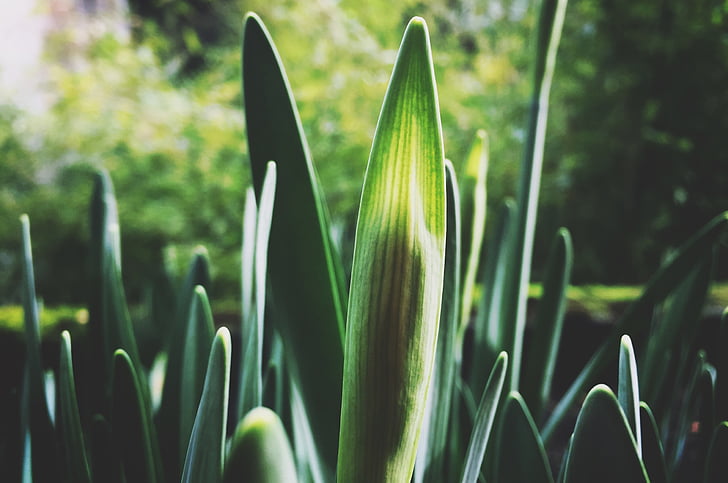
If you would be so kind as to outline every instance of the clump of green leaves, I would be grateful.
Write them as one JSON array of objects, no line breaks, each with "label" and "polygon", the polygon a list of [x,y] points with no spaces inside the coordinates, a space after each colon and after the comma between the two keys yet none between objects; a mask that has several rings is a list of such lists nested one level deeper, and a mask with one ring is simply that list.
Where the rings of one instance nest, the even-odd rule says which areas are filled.
[{"label": "clump of green leaves", "polygon": [[[109,175],[102,171],[96,178],[90,209],[89,308],[88,335],[78,343],[63,332],[58,370],[47,379],[40,356],[39,319],[28,217],[22,216],[24,321],[26,349],[18,431],[11,447],[18,455],[10,477],[27,481],[151,481],[364,481],[423,482],[492,480],[545,482],[616,481],[723,481],[728,475],[724,461],[728,399],[726,387],[728,327],[724,316],[713,347],[700,347],[700,317],[728,212],[718,216],[683,245],[657,272],[563,395],[551,392],[563,324],[565,297],[573,261],[571,237],[564,228],[555,234],[529,351],[525,351],[526,303],[550,86],[566,1],[544,0],[539,29],[532,109],[517,201],[503,205],[486,257],[481,301],[470,303],[485,223],[483,186],[487,160],[483,135],[476,142],[461,189],[452,163],[446,161],[428,29],[421,18],[412,19],[404,35],[376,130],[362,193],[348,296],[342,262],[332,238],[326,207],[281,58],[261,20],[252,13],[246,19],[243,40],[243,90],[253,186],[246,200],[241,271],[243,303],[241,331],[215,327],[208,302],[209,262],[203,249],[196,253],[180,289],[156,292],[154,315],[164,346],[153,368],[145,366],[127,307],[123,284],[118,208]],[[610,363],[617,363],[617,390],[596,383]],[[569,442],[556,440],[570,413],[579,410]],[[547,459],[547,446],[564,443],[560,468]],[[640,341],[643,352],[638,356],[629,335]]]}]

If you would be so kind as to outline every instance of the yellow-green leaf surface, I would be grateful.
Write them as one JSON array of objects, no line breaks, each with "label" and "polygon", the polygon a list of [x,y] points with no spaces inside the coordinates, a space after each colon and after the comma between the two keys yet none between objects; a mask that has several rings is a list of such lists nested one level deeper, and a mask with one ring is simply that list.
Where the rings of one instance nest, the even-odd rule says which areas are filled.
[{"label": "yellow-green leaf surface", "polygon": [[444,159],[439,111],[428,33],[424,20],[415,17],[406,29],[380,116],[366,173],[357,226],[347,326],[338,465],[338,481],[367,481],[410,482],[434,359],[443,284],[446,220]]},{"label": "yellow-green leaf surface", "polygon": [[224,483],[246,482],[251,483],[294,483],[298,481],[293,453],[283,425],[279,417],[270,409],[263,407],[257,407],[247,413],[238,426],[233,437],[225,468]]}]

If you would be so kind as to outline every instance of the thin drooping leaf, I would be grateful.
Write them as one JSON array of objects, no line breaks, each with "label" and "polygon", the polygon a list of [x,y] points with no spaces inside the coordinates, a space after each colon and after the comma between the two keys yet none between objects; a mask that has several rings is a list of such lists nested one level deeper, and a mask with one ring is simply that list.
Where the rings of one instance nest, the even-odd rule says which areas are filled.
[{"label": "thin drooping leaf", "polygon": [[444,275],[446,208],[445,170],[439,109],[427,26],[421,18],[413,18],[405,31],[378,122],[365,178],[357,225],[348,313],[337,476],[339,481],[410,481],[435,357]]},{"label": "thin drooping leaf", "polygon": [[643,464],[638,454],[636,443],[623,412],[613,392],[606,385],[597,385],[588,394],[577,419],[564,478],[564,483],[580,483],[596,481],[630,483],[645,483],[649,481]]},{"label": "thin drooping leaf", "polygon": [[22,236],[22,294],[24,321],[25,355],[25,374],[23,386],[22,411],[24,411],[24,422],[21,435],[23,442],[23,460],[25,469],[32,469],[33,482],[53,482],[58,476],[58,449],[45,392],[45,379],[43,373],[41,357],[39,318],[36,296],[30,232],[30,223],[27,214],[20,217]]},{"label": "thin drooping leaf", "polygon": [[707,455],[704,478],[704,483],[723,483],[728,480],[728,458],[725,457],[728,453],[728,421],[723,421],[714,430]]},{"label": "thin drooping leaf", "polygon": [[183,346],[182,373],[180,384],[180,421],[179,432],[180,438],[178,446],[179,450],[179,460],[182,461],[185,455],[203,388],[209,353],[215,331],[210,307],[206,292],[203,286],[199,285],[195,288],[190,304],[186,326],[186,334],[179,344]]},{"label": "thin drooping leaf", "polygon": [[460,294],[460,205],[458,185],[452,164],[446,160],[447,216],[443,294],[434,370],[428,396],[428,403],[420,441],[415,469],[415,482],[427,481],[437,483],[446,480],[445,465],[448,433],[456,367],[455,354],[455,345],[459,322]]},{"label": "thin drooping leaf", "polygon": [[265,314],[266,288],[266,279],[268,256],[268,243],[273,214],[276,184],[276,166],[274,162],[269,161],[261,194],[261,200],[256,216],[254,250],[254,288],[250,296],[255,299],[248,305],[254,307],[243,321],[241,346],[243,349],[241,374],[237,413],[239,418],[252,409],[262,405],[263,337]]},{"label": "thin drooping leaf", "polygon": [[111,403],[111,436],[115,450],[122,465],[123,471],[127,481],[141,482],[163,482],[161,463],[159,456],[159,451],[149,406],[143,395],[140,381],[130,357],[123,349],[119,349],[114,352]]},{"label": "thin drooping leaf", "polygon": [[60,438],[61,451],[64,457],[65,473],[69,481],[81,483],[86,482],[90,483],[91,478],[77,400],[71,348],[71,337],[69,331],[63,331],[61,335],[59,368],[57,390],[57,409],[56,424]]},{"label": "thin drooping leaf", "polygon": [[644,464],[651,483],[667,483],[667,471],[663,447],[661,442],[659,430],[652,412],[647,403],[641,401],[639,409],[640,413],[642,444],[642,460]]},{"label": "thin drooping leaf", "polygon": [[618,367],[618,389],[617,394],[620,405],[624,413],[636,442],[638,456],[642,458],[642,435],[639,404],[640,406],[639,389],[639,384],[634,349],[632,345],[631,338],[626,334],[621,337],[620,346]]},{"label": "thin drooping leaf", "polygon": [[541,431],[544,441],[548,442],[557,427],[581,393],[587,387],[594,376],[613,360],[615,352],[612,348],[617,344],[622,334],[629,333],[634,337],[640,337],[647,329],[650,321],[649,316],[654,305],[667,297],[691,271],[699,260],[717,243],[728,224],[728,212],[725,212],[712,220],[681,247],[677,250],[672,258],[658,270],[647,285],[641,296],[631,304],[615,325],[611,333],[585,366],[559,402]]},{"label": "thin drooping leaf", "polygon": [[492,239],[486,248],[485,261],[485,269],[483,275],[483,295],[473,325],[473,344],[471,369],[469,383],[469,388],[473,394],[481,394],[490,368],[502,343],[504,328],[508,323],[505,318],[506,312],[505,288],[507,274],[516,269],[510,265],[511,259],[509,253],[515,220],[515,206],[512,200],[506,200],[499,211]]},{"label": "thin drooping leaf", "polygon": [[466,455],[461,478],[462,483],[475,483],[478,479],[481,467],[490,436],[505,379],[508,362],[507,353],[501,352],[497,358],[484,389],[477,411]]},{"label": "thin drooping leaf", "polygon": [[189,443],[183,468],[181,482],[186,483],[200,482],[213,483],[218,483],[222,481],[224,458],[224,445],[228,407],[231,352],[231,343],[230,334],[227,328],[221,327],[217,332],[212,343],[202,394]]},{"label": "thin drooping leaf", "polygon": [[294,483],[298,481],[292,449],[280,418],[270,409],[263,407],[257,407],[247,413],[238,425],[233,436],[229,453],[226,461],[223,482],[228,483],[246,482],[251,483]]},{"label": "thin drooping leaf", "polygon": [[488,167],[488,138],[485,130],[478,130],[465,163],[461,184],[462,228],[462,303],[460,311],[461,317],[459,332],[463,331],[470,320],[473,306],[473,290],[479,269],[483,238],[485,229],[487,206],[487,190],[486,183]]},{"label": "thin drooping leaf", "polygon": [[247,135],[255,193],[260,201],[267,162],[274,160],[277,164],[276,213],[270,229],[268,273],[274,310],[270,314],[283,337],[292,376],[299,387],[321,453],[333,472],[336,460],[343,366],[344,312],[347,304],[341,263],[335,255],[330,238],[326,209],[314,171],[296,107],[282,64],[272,41],[261,20],[253,14],[248,14],[245,23],[243,46],[243,87]]},{"label": "thin drooping leaf", "polygon": [[[207,250],[202,247],[196,247],[184,280],[180,288],[173,323],[167,330],[164,341],[167,355],[166,369],[161,402],[156,421],[157,433],[160,437],[160,448],[162,453],[165,474],[169,483],[175,482],[179,480],[187,439],[183,441],[180,433],[181,411],[180,407],[182,390],[184,346],[181,342],[187,334],[191,304],[194,297],[195,287],[201,286],[207,289],[210,285],[210,270]],[[184,449],[180,450],[182,444]]]},{"label": "thin drooping leaf", "polygon": [[550,90],[556,62],[556,57],[565,15],[567,0],[542,0],[536,47],[536,62],[534,74],[533,93],[523,159],[517,191],[517,219],[514,226],[514,233],[510,255],[513,261],[510,266],[515,268],[506,278],[506,311],[503,339],[498,349],[506,350],[510,355],[512,368],[509,388],[518,391],[526,316],[526,305],[528,293],[542,167]]},{"label": "thin drooping leaf", "polygon": [[547,455],[536,426],[524,400],[518,392],[512,392],[507,397],[502,413],[496,448],[495,468],[496,481],[503,483],[553,483],[553,478]]},{"label": "thin drooping leaf", "polygon": [[537,341],[532,347],[524,364],[522,394],[536,420],[543,421],[543,413],[551,395],[551,387],[559,349],[566,305],[566,291],[568,287],[573,259],[571,236],[564,227],[558,231],[549,253],[543,284],[543,294],[539,302],[537,314],[534,324],[532,340]]}]

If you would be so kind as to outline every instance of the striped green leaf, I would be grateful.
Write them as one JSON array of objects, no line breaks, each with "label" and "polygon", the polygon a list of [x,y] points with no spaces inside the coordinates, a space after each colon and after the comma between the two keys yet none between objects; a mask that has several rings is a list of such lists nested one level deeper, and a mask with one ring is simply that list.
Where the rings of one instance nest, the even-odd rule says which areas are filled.
[{"label": "striped green leaf", "polygon": [[456,373],[455,346],[459,322],[460,294],[460,208],[459,191],[452,164],[446,160],[447,214],[444,283],[435,364],[428,399],[427,409],[418,451],[415,473],[415,482],[428,481],[438,483],[446,479],[445,464],[449,433],[452,396],[455,390],[454,383]]},{"label": "striped green leaf", "polygon": [[614,393],[606,385],[597,385],[589,392],[579,413],[577,420],[564,478],[564,483],[580,483],[594,481],[632,483],[645,483],[649,481],[643,464],[639,457],[636,443],[623,412]]},{"label": "striped green leaf", "polygon": [[475,483],[478,478],[485,453],[489,440],[505,379],[508,363],[507,353],[501,352],[497,358],[484,389],[477,411],[466,455],[461,479],[462,483]]},{"label": "striped green leaf", "polygon": [[114,351],[111,402],[111,437],[127,481],[141,482],[163,482],[160,456],[149,405],[142,392],[142,384],[130,357],[122,348]]},{"label": "striped green leaf", "polygon": [[495,460],[496,481],[503,483],[553,483],[553,478],[546,452],[534,421],[528,409],[524,400],[518,392],[511,392],[505,401],[498,434],[497,453]]},{"label": "striped green leaf", "polygon": [[274,310],[270,314],[283,337],[292,376],[299,387],[319,449],[331,471],[335,467],[339,424],[343,362],[344,315],[346,299],[341,262],[337,258],[331,242],[326,211],[288,81],[274,45],[260,18],[250,13],[245,22],[243,45],[243,88],[248,144],[255,192],[260,201],[267,163],[272,160],[277,163],[276,213],[270,229],[268,273]]},{"label": "striped green leaf", "polygon": [[230,334],[227,328],[221,327],[217,332],[212,342],[202,394],[191,435],[183,468],[181,482],[186,483],[198,482],[219,483],[222,479],[224,456],[224,445],[228,407],[231,352],[231,343]]},{"label": "striped green leaf", "polygon": [[339,481],[410,481],[434,362],[442,293],[445,250],[446,200],[444,159],[438,102],[427,26],[421,18],[413,18],[405,31],[378,122],[365,178],[357,224],[347,326],[339,451],[337,473]]},{"label": "striped green leaf", "polygon": [[61,451],[64,457],[65,471],[69,481],[81,483],[91,481],[91,477],[77,400],[71,348],[71,337],[69,331],[63,331],[61,335],[59,368],[57,389],[57,427],[61,445]]},{"label": "striped green leaf", "polygon": [[550,399],[552,381],[559,349],[566,304],[566,291],[568,287],[573,259],[573,252],[571,238],[567,229],[563,228],[558,231],[549,253],[543,284],[543,294],[540,299],[532,336],[537,343],[532,346],[524,365],[522,389],[523,396],[537,421],[543,421],[544,410]]},{"label": "striped green leaf", "polygon": [[720,239],[728,223],[728,212],[724,212],[712,220],[681,247],[675,253],[657,272],[648,283],[639,299],[632,303],[616,323],[611,333],[587,363],[555,408],[541,432],[545,442],[549,441],[557,427],[569,410],[593,379],[614,357],[615,352],[612,348],[617,344],[622,334],[629,333],[635,338],[644,334],[648,328],[652,309],[654,305],[665,299],[688,275]]},{"label": "striped green leaf", "polygon": [[190,304],[186,326],[186,335],[180,342],[183,352],[179,402],[180,406],[179,445],[178,443],[180,461],[184,459],[203,388],[209,353],[215,332],[210,305],[204,287],[198,284],[195,288]]},{"label": "striped green leaf", "polygon": [[295,464],[291,447],[281,420],[273,411],[264,407],[257,407],[247,413],[238,425],[232,440],[228,457],[225,466],[224,483],[244,482],[253,483],[294,483],[298,481]]}]

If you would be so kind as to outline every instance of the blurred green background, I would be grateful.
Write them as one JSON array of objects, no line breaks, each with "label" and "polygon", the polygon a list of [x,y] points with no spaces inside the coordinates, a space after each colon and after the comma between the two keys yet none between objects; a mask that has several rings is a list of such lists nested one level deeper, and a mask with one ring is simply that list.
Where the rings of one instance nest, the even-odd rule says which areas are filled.
[{"label": "blurred green background", "polygon": [[[114,181],[120,210],[124,280],[131,303],[143,303],[164,265],[181,271],[196,244],[207,246],[212,263],[212,300],[239,299],[239,257],[244,191],[249,182],[240,82],[240,39],[244,12],[255,9],[270,28],[286,68],[330,212],[347,251],[372,136],[398,44],[407,21],[414,15],[424,16],[430,26],[444,129],[446,154],[459,169],[477,129],[487,129],[490,141],[488,192],[490,214],[514,192],[530,95],[533,36],[538,2],[519,0],[432,0],[428,1],[276,0],[128,0],[128,11],[113,12],[113,28],[105,27],[111,2],[87,0],[37,1],[42,15],[62,18],[44,35],[39,93],[46,97],[40,108],[28,108],[11,94],[0,98],[0,304],[19,301],[20,213],[30,214],[38,292],[47,305],[86,303],[87,208],[93,171],[105,166]],[[560,225],[570,228],[575,244],[574,284],[642,284],[672,249],[728,205],[728,0],[570,1],[552,91],[534,259],[534,276],[537,280],[553,233]],[[728,279],[728,266],[722,264],[717,278]],[[8,46],[22,56],[23,43]]]}]

